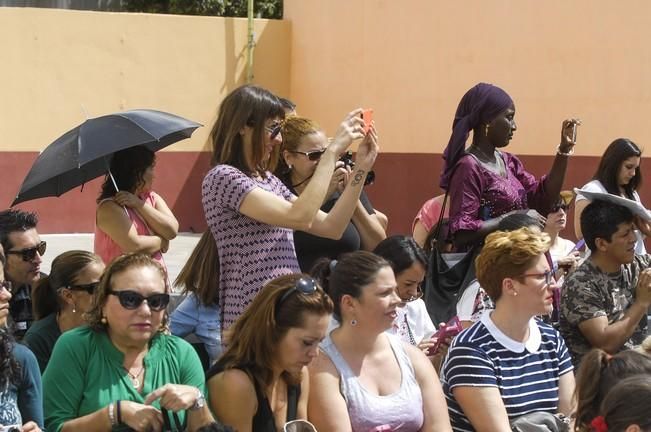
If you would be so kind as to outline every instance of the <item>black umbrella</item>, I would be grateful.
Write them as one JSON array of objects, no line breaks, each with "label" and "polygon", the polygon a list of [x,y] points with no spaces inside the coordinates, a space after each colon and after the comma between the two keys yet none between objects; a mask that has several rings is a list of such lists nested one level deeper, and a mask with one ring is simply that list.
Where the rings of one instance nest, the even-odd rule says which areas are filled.
[{"label": "black umbrella", "polygon": [[139,145],[144,145],[153,151],[159,150],[178,141],[188,138],[201,124],[189,120],[169,113],[153,110],[139,109],[108,115],[88,120],[63,135],[51,144],[39,155],[26,177],[12,205],[29,200],[51,196],[58,196],[97,177],[109,173],[110,160],[114,152]]}]

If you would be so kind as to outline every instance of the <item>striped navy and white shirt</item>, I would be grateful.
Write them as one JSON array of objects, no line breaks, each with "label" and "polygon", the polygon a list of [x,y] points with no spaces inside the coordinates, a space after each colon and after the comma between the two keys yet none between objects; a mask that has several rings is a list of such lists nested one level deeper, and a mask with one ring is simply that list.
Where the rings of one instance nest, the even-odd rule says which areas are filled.
[{"label": "striped navy and white shirt", "polygon": [[559,398],[559,377],[573,370],[572,362],[563,338],[554,328],[534,318],[529,322],[530,330],[528,340],[524,343],[513,340],[500,331],[495,325],[487,311],[480,320],[457,336],[450,347],[441,372],[441,380],[448,406],[452,426],[455,431],[475,431],[451,391],[456,387],[494,387],[498,388],[510,420],[531,412],[542,411],[557,413]]}]

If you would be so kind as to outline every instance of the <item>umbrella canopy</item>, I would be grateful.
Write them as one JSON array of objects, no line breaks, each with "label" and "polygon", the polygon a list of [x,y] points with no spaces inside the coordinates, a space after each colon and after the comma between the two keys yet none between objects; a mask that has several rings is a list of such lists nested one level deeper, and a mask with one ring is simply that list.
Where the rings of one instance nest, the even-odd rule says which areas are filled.
[{"label": "umbrella canopy", "polygon": [[143,144],[154,152],[188,137],[202,124],[168,113],[154,110],[138,109],[104,116],[88,120],[63,135],[52,143],[39,155],[26,177],[12,205],[34,199],[52,196],[59,196],[68,191],[108,172],[111,156],[118,151]]}]

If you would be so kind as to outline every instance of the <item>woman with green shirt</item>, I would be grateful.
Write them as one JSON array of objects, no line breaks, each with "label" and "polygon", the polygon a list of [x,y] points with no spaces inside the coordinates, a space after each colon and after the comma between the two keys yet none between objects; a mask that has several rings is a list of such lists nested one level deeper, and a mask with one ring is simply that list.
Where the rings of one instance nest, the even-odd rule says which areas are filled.
[{"label": "woman with green shirt", "polygon": [[105,266],[100,257],[92,252],[81,250],[71,250],[61,254],[53,260],[49,276],[42,277],[32,291],[32,302],[35,321],[24,336],[23,343],[29,347],[37,358],[41,373],[44,372],[52,352],[54,345],[62,333],[85,324],[85,316],[91,307],[94,292],[98,285]]},{"label": "woman with green shirt", "polygon": [[169,300],[166,274],[162,267],[146,254],[128,254],[115,259],[106,270],[100,282],[88,319],[89,327],[81,327],[67,332],[58,339],[43,378],[45,421],[48,431],[117,431],[124,430],[147,431],[161,431],[165,424],[167,430],[175,430],[176,418],[192,432],[214,420],[204,400],[204,375],[200,361],[193,348],[183,340],[165,333],[167,318],[166,310]]}]

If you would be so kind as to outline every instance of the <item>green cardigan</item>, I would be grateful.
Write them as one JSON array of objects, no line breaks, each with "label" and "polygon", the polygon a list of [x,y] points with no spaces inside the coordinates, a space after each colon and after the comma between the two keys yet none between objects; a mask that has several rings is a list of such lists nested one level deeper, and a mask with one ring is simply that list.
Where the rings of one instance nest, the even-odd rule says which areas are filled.
[{"label": "green cardigan", "polygon": [[[65,422],[90,414],[117,400],[127,400],[143,403],[146,396],[154,390],[168,383],[191,385],[200,389],[205,394],[205,385],[204,372],[198,356],[192,346],[182,339],[174,336],[158,334],[151,340],[149,350],[144,359],[145,377],[142,394],[135,389],[123,366],[123,354],[114,346],[105,332],[93,330],[85,326],[68,331],[61,335],[55,346],[43,378],[45,425],[48,431],[59,432]],[[126,426],[115,426],[113,431],[126,430]],[[185,420],[185,413],[180,411],[179,416],[183,423]],[[160,408],[158,401],[154,401],[153,406]]]}]

